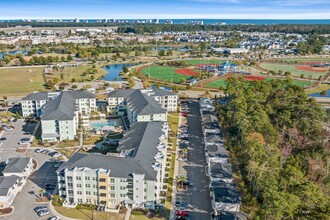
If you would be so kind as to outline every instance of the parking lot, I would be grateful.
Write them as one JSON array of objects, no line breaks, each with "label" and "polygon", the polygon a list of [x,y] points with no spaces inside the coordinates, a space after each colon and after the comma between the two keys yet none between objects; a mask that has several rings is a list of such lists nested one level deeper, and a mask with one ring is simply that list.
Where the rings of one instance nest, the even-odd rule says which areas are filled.
[{"label": "parking lot", "polygon": [[187,139],[189,143],[189,146],[187,152],[188,157],[186,161],[179,160],[178,176],[185,176],[188,183],[187,189],[180,189],[177,191],[176,200],[178,202],[186,202],[188,205],[187,211],[190,218],[194,220],[205,219],[210,219],[212,210],[211,205],[211,201],[209,189],[209,179],[206,175],[206,167],[207,165],[205,156],[204,145],[202,141],[203,137],[200,119],[199,107],[197,102],[194,101],[188,104],[189,112],[185,115],[183,114],[187,119],[188,128],[186,132],[188,135]]},{"label": "parking lot", "polygon": [[[55,215],[51,213],[43,217],[39,217],[34,210],[35,207],[40,206],[47,206],[47,204],[36,204],[36,199],[40,197],[40,190],[45,187],[46,184],[52,184],[57,182],[55,170],[57,169],[55,166],[57,163],[54,158],[46,154],[36,153],[34,149],[29,148],[26,153],[20,153],[16,151],[18,144],[22,138],[26,138],[31,139],[32,135],[31,135],[37,126],[37,122],[28,123],[26,124],[23,120],[19,120],[10,124],[15,128],[11,131],[5,131],[1,137],[6,138],[0,142],[2,142],[1,161],[3,161],[9,158],[18,156],[23,157],[31,157],[37,162],[38,166],[37,170],[31,174],[26,183],[22,191],[18,193],[12,204],[14,207],[14,213],[8,217],[4,217],[1,219],[15,219],[26,220],[37,219],[44,220]],[[52,193],[54,190],[48,190],[47,193]]]},{"label": "parking lot", "polygon": [[[12,122],[10,126],[13,126],[14,128],[13,130],[5,131],[4,132],[1,137],[5,139],[5,140],[0,141],[1,143],[2,141],[3,145],[1,153],[1,160],[5,160],[11,157],[16,157],[18,153],[16,151],[17,147],[19,147],[19,143],[21,139],[26,138],[30,140],[32,140],[32,134],[38,124],[37,122],[33,122],[27,123],[23,121],[25,120],[19,120],[15,122]],[[28,146],[23,146],[26,147]]]}]

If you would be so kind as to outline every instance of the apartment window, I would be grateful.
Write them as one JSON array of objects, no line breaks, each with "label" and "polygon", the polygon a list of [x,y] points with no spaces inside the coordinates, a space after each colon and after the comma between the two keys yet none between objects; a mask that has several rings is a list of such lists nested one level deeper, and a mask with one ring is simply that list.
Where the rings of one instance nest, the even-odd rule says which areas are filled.
[{"label": "apartment window", "polygon": [[96,186],[97,185],[93,184],[93,188],[96,188]]},{"label": "apartment window", "polygon": [[115,187],[113,186],[110,187],[111,190],[115,190]]},{"label": "apartment window", "polygon": [[82,199],[78,199],[78,203],[82,203]]},{"label": "apartment window", "polygon": [[73,196],[73,190],[68,190],[68,194],[69,196]]},{"label": "apartment window", "polygon": [[72,176],[67,176],[67,181],[72,181],[73,180]]},{"label": "apartment window", "polygon": [[90,191],[86,191],[86,195],[90,195],[91,194]]},{"label": "apartment window", "polygon": [[76,180],[81,180],[81,178],[82,177],[78,176],[77,175]]},{"label": "apartment window", "polygon": [[115,198],[115,194],[110,194],[111,199],[112,198]]},{"label": "apartment window", "polygon": [[110,181],[110,183],[115,183],[115,179],[113,178],[111,178]]},{"label": "apartment window", "polygon": [[93,181],[96,181],[96,177],[93,177]]},{"label": "apartment window", "polygon": [[82,195],[82,191],[77,191],[77,195]]},{"label": "apartment window", "polygon": [[68,187],[73,187],[73,183],[68,183]]},{"label": "apartment window", "polygon": [[95,192],[93,192],[94,197],[97,193]]},{"label": "apartment window", "polygon": [[77,188],[81,188],[83,186],[81,184],[77,184]]},{"label": "apartment window", "polygon": [[86,184],[84,185],[88,188],[90,188],[90,184]]},{"label": "apartment window", "polygon": [[87,204],[88,203],[91,203],[91,199],[86,199]]},{"label": "apartment window", "polygon": [[144,200],[148,199],[146,198],[148,197],[144,196]]},{"label": "apartment window", "polygon": [[91,177],[87,176],[86,175],[85,180],[90,180],[90,178]]}]

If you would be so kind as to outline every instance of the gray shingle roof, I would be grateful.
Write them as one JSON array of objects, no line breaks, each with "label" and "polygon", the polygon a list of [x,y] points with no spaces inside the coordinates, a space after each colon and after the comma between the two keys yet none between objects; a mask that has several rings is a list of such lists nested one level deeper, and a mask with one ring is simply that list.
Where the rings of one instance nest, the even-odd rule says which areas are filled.
[{"label": "gray shingle roof", "polygon": [[214,193],[214,196],[215,202],[230,203],[236,204],[240,204],[241,203],[241,199],[239,194],[234,185],[232,184],[221,181],[217,181],[215,182],[211,182],[211,187]]},{"label": "gray shingle roof", "polygon": [[35,92],[37,93],[33,93],[28,95],[22,99],[23,101],[32,100],[38,101],[41,100],[47,100],[48,98],[48,93],[46,92]]},{"label": "gray shingle roof", "polygon": [[154,94],[150,95],[153,96],[172,96],[177,95],[177,94],[169,90],[163,89],[153,89]]},{"label": "gray shingle roof", "polygon": [[210,133],[206,133],[205,137],[206,141],[206,142],[213,143],[221,143],[223,142],[221,137],[219,137],[221,136],[216,134]]},{"label": "gray shingle roof", "polygon": [[222,146],[214,145],[207,145],[206,148],[207,151],[209,156],[211,157],[228,158],[228,153],[226,149]]},{"label": "gray shingle roof", "polygon": [[233,178],[232,171],[232,167],[230,163],[219,163],[211,162],[210,165],[210,171],[211,171],[210,175],[214,178],[232,179]]},{"label": "gray shingle roof", "polygon": [[75,167],[87,167],[93,169],[97,169],[102,168],[111,170],[110,175],[114,177],[129,178],[131,174],[135,173],[140,174],[145,174],[145,179],[150,180],[155,180],[157,173],[152,167],[153,163],[155,162],[154,157],[158,151],[156,147],[159,141],[159,137],[162,133],[162,122],[140,122],[134,124],[130,130],[122,140],[118,150],[131,150],[131,153],[129,157],[116,157],[99,154],[89,154],[75,153],[68,162],[63,163],[61,167],[56,171],[59,172],[65,168],[72,169]]},{"label": "gray shingle roof", "polygon": [[76,100],[78,99],[91,98],[95,98],[95,96],[93,93],[82,91],[64,91],[66,92],[62,92],[59,96],[54,99],[49,101],[46,105],[45,108],[44,113],[41,118],[43,120],[72,120],[74,116],[74,114],[76,110]]},{"label": "gray shingle roof", "polygon": [[147,94],[143,94],[140,90],[129,89],[127,90],[117,90],[113,91],[108,94],[108,97],[122,97],[127,98],[127,103],[129,104],[130,108],[134,110],[136,112],[141,115],[146,115],[155,114],[166,113],[166,110],[162,108],[160,104],[151,97],[150,98]]},{"label": "gray shingle roof", "polygon": [[15,158],[10,158],[8,163],[3,171],[3,173],[22,173],[26,167],[29,163],[31,158],[22,158],[19,157]]},{"label": "gray shingle roof", "polygon": [[217,220],[246,220],[247,218],[245,214],[240,212],[230,212],[220,211],[216,217],[214,218]]},{"label": "gray shingle roof", "polygon": [[0,176],[0,196],[6,196],[8,193],[8,191],[16,182],[21,180],[21,178],[17,176],[13,175],[12,176],[4,177],[5,176]]}]

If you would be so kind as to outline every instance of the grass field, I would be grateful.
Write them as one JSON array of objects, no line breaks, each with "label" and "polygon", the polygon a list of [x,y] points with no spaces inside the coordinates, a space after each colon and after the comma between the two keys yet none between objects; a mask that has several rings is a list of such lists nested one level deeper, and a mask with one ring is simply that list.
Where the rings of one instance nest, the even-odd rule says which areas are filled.
[{"label": "grass field", "polygon": [[25,95],[34,91],[38,91],[45,90],[44,86],[43,71],[43,67],[30,67],[26,68],[0,68],[0,96],[18,96]]},{"label": "grass field", "polygon": [[183,75],[175,73],[176,70],[178,70],[178,68],[165,66],[150,66],[150,74],[149,71],[149,67],[146,67],[138,71],[143,74],[150,78],[156,79],[168,82],[173,82],[175,83],[180,82],[181,79],[188,79],[190,76]]},{"label": "grass field", "polygon": [[[92,65],[80,65],[82,66],[72,67],[67,67],[62,71],[60,70],[55,72],[51,75],[49,76],[52,78],[56,77],[60,79],[61,77],[61,73],[63,73],[63,81],[66,82],[72,82],[70,81],[74,78],[78,81],[85,79],[85,80],[89,78],[88,76],[82,76],[82,73],[89,69],[90,68],[92,68]],[[101,68],[98,68],[99,72],[93,76],[97,79],[101,76],[108,73],[103,69]]]},{"label": "grass field", "polygon": [[116,214],[118,213],[102,212],[94,211],[83,209],[77,209],[67,208],[59,206],[55,206],[53,207],[57,210],[56,211],[65,216],[71,218],[87,220],[93,219],[108,220],[124,220],[125,218],[125,214],[123,213]]},{"label": "grass field", "polygon": [[[306,62],[321,62],[322,59],[322,62],[330,62],[330,57],[317,58],[313,57],[309,58],[307,57],[304,57],[300,58],[290,58],[284,59],[285,61],[291,61]],[[283,59],[279,58],[279,59],[276,60],[283,60]]]},{"label": "grass field", "polygon": [[212,60],[202,59],[204,60],[200,59],[195,59],[197,60],[185,60],[185,63],[188,65],[195,66],[193,65],[204,64],[220,64],[226,61],[227,60],[219,60],[221,59],[217,60],[213,59]]},{"label": "grass field", "polygon": [[290,74],[293,76],[300,77],[301,74],[304,74],[304,76],[311,76],[315,79],[316,79],[320,76],[324,76],[328,73],[326,72],[322,73],[318,72],[306,71],[296,69],[294,65],[289,65],[278,63],[270,63],[264,62],[260,64],[260,67],[267,70],[272,70],[276,72],[277,72],[280,70],[284,72],[288,71],[292,73]]},{"label": "grass field", "polygon": [[[203,84],[203,87],[210,88],[217,88],[217,89],[221,87],[224,88],[226,87],[226,79],[222,78],[221,79],[215,80],[205,84]],[[312,84],[308,81],[296,80],[293,80],[293,84],[300,87],[310,86]],[[266,80],[267,81],[273,80],[275,78],[267,77]]]}]

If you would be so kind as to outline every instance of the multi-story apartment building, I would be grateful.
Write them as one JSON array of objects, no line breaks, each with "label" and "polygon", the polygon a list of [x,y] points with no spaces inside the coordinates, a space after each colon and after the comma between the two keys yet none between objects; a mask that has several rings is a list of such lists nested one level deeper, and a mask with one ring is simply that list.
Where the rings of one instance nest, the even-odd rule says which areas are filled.
[{"label": "multi-story apartment building", "polygon": [[84,116],[89,115],[92,111],[96,110],[96,99],[94,94],[88,92],[74,91],[64,91],[66,92],[61,92],[58,96],[48,101],[46,105],[44,106],[41,117],[42,135],[42,141],[51,141],[72,140],[75,138],[78,126],[79,119],[79,115]]},{"label": "multi-story apartment building", "polygon": [[36,92],[31,94],[30,94],[22,99],[21,101],[22,113],[23,117],[35,116],[39,117],[42,113],[42,108],[47,102],[53,98],[57,97],[60,93],[61,92],[46,93],[48,92]]},{"label": "multi-story apartment building", "polygon": [[107,112],[115,114],[124,115],[126,114],[128,119],[130,123],[140,122],[163,121],[167,121],[167,110],[165,109],[155,100],[152,97],[145,94],[140,90],[132,89],[126,90],[117,90],[113,91],[108,94],[108,103]]},{"label": "multi-story apartment building", "polygon": [[143,207],[154,208],[155,202],[160,202],[163,185],[163,180],[165,173],[165,168],[168,124],[161,122],[139,122],[134,124],[121,141],[117,149],[117,154],[112,154],[111,156],[99,154],[88,154],[76,153],[57,170],[59,194],[61,197],[65,198],[64,207],[74,207],[79,203],[84,203],[95,204],[107,211],[111,209],[117,209],[120,204],[133,207]]},{"label": "multi-story apartment building", "polygon": [[164,89],[148,89],[144,90],[141,90],[141,92],[150,96],[161,105],[161,107],[165,109],[169,112],[176,112],[178,107],[178,95],[175,93],[171,91]]}]

